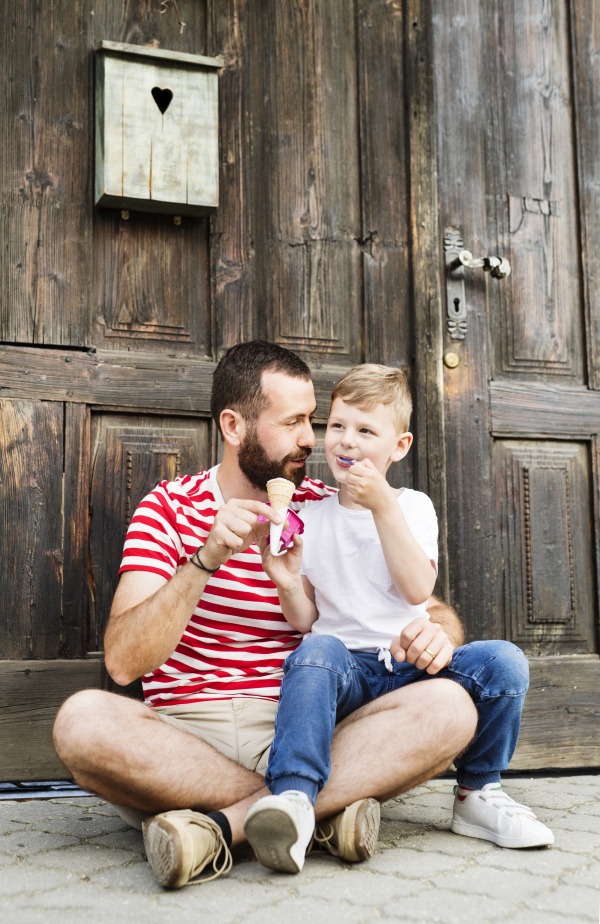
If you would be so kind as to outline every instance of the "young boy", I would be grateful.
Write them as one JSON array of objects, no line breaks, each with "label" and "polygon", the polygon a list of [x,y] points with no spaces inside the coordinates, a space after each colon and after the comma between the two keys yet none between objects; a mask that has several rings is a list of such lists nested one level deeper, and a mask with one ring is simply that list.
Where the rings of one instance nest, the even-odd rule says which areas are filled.
[{"label": "young boy", "polygon": [[[384,478],[391,463],[407,456],[413,438],[408,429],[412,405],[406,378],[401,370],[370,364],[353,368],[334,389],[325,438],[327,464],[341,486],[339,493],[303,510],[304,540],[297,537],[286,555],[273,558],[264,540],[261,547],[264,568],[278,588],[282,611],[288,622],[306,638],[286,660],[275,729],[265,781],[273,795],[262,798],[250,809],[243,829],[260,862],[270,868],[290,872],[300,872],[315,825],[314,804],[330,773],[330,746],[336,723],[363,705],[406,684],[438,673],[454,660],[450,646],[425,651],[419,666],[407,664],[397,636],[417,618],[428,619],[426,605],[435,584],[437,564],[437,518],[429,497],[415,490],[392,488]],[[488,740],[479,744],[471,764],[475,772],[463,771],[463,796],[485,788],[485,807],[493,796],[487,788],[500,789],[499,772],[481,757],[486,748],[490,752],[490,718],[479,719]],[[519,819],[520,841],[502,846],[535,846],[553,842],[553,834],[528,811],[500,792],[494,798],[509,802],[511,809],[523,809],[529,821]],[[522,701],[513,698],[499,717],[503,727],[502,748],[494,738],[491,749],[497,762],[517,741]],[[486,811],[476,808],[477,820],[457,832],[486,838],[478,825]],[[370,854],[374,845],[366,845],[365,856]]]}]

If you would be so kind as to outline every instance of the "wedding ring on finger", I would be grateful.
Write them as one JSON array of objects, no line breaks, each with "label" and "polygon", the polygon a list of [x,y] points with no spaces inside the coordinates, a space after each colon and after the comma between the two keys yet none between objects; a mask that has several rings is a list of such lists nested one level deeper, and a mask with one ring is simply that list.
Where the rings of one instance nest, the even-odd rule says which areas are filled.
[{"label": "wedding ring on finger", "polygon": [[429,648],[428,648],[425,648],[424,651],[430,655],[433,660],[436,656]]}]

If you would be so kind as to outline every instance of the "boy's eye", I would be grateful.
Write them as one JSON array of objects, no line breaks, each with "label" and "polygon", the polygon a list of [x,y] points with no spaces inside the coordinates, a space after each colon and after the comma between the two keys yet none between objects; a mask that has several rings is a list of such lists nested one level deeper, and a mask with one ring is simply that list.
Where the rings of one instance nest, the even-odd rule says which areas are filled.
[{"label": "boy's eye", "polygon": [[367,428],[361,428],[360,432],[363,433],[373,433]]}]

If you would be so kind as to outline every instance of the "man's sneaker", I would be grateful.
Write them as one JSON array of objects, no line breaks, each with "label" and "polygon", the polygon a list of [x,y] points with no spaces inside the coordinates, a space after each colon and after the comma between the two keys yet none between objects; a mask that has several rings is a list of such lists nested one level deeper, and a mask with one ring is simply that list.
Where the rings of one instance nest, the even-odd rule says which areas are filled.
[{"label": "man's sneaker", "polygon": [[368,798],[355,802],[337,814],[317,823],[310,852],[321,849],[350,862],[364,861],[373,855],[378,839],[380,820],[380,804],[376,799]]},{"label": "man's sneaker", "polygon": [[147,857],[155,877],[161,885],[171,888],[178,888],[186,884],[212,863],[212,874],[190,884],[210,881],[230,871],[232,864],[231,853],[225,842],[222,831],[218,824],[204,814],[190,810],[174,810],[151,817],[144,822],[142,827]]},{"label": "man's sneaker", "polygon": [[553,845],[554,836],[550,829],[538,820],[530,808],[516,802],[502,790],[500,784],[492,783],[484,786],[482,790],[470,791],[463,795],[457,786],[453,811],[452,831],[458,834],[487,840],[506,848],[524,848]]},{"label": "man's sneaker", "polygon": [[288,791],[279,795],[269,795],[258,800],[250,809],[244,823],[244,834],[251,845],[260,863],[269,869],[298,874],[303,868],[307,849],[313,833],[315,824],[314,808],[305,793],[294,791]]}]

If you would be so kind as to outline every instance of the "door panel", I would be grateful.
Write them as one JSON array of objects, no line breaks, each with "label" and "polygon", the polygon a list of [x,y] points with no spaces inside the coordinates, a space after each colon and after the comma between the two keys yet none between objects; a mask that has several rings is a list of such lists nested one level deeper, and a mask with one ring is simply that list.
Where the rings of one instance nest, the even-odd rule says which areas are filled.
[{"label": "door panel", "polygon": [[92,443],[94,447],[94,459],[91,485],[90,574],[92,602],[89,624],[88,651],[102,650],[102,635],[118,581],[118,574],[126,531],[135,509],[144,496],[163,480],[173,480],[178,476],[200,471],[210,466],[210,425],[208,420],[190,420],[158,417],[154,418],[107,414],[99,414],[92,419]]},{"label": "door panel", "polygon": [[[579,199],[578,112],[594,69],[588,64],[578,70],[579,83],[574,83],[574,52],[567,0],[533,0],[492,4],[483,2],[439,7],[435,20],[440,159],[440,209],[443,226],[459,228],[466,247],[478,256],[497,255],[511,260],[512,275],[499,281],[476,269],[466,270],[467,331],[463,342],[446,336],[445,349],[458,353],[459,366],[445,371],[449,544],[452,595],[471,637],[506,637],[522,647],[530,657],[532,682],[514,766],[545,767],[593,763],[600,749],[600,715],[591,691],[600,674],[598,654],[597,513],[598,472],[593,457],[600,424],[600,400],[588,385],[596,380],[594,342],[585,338],[591,327],[586,317],[586,267],[596,264],[599,242],[588,238],[582,262],[580,229],[586,214]],[[569,729],[551,733],[552,723],[569,722]],[[591,4],[581,1],[577,14],[591,13]],[[598,123],[599,113],[586,108],[586,118]]]}]

